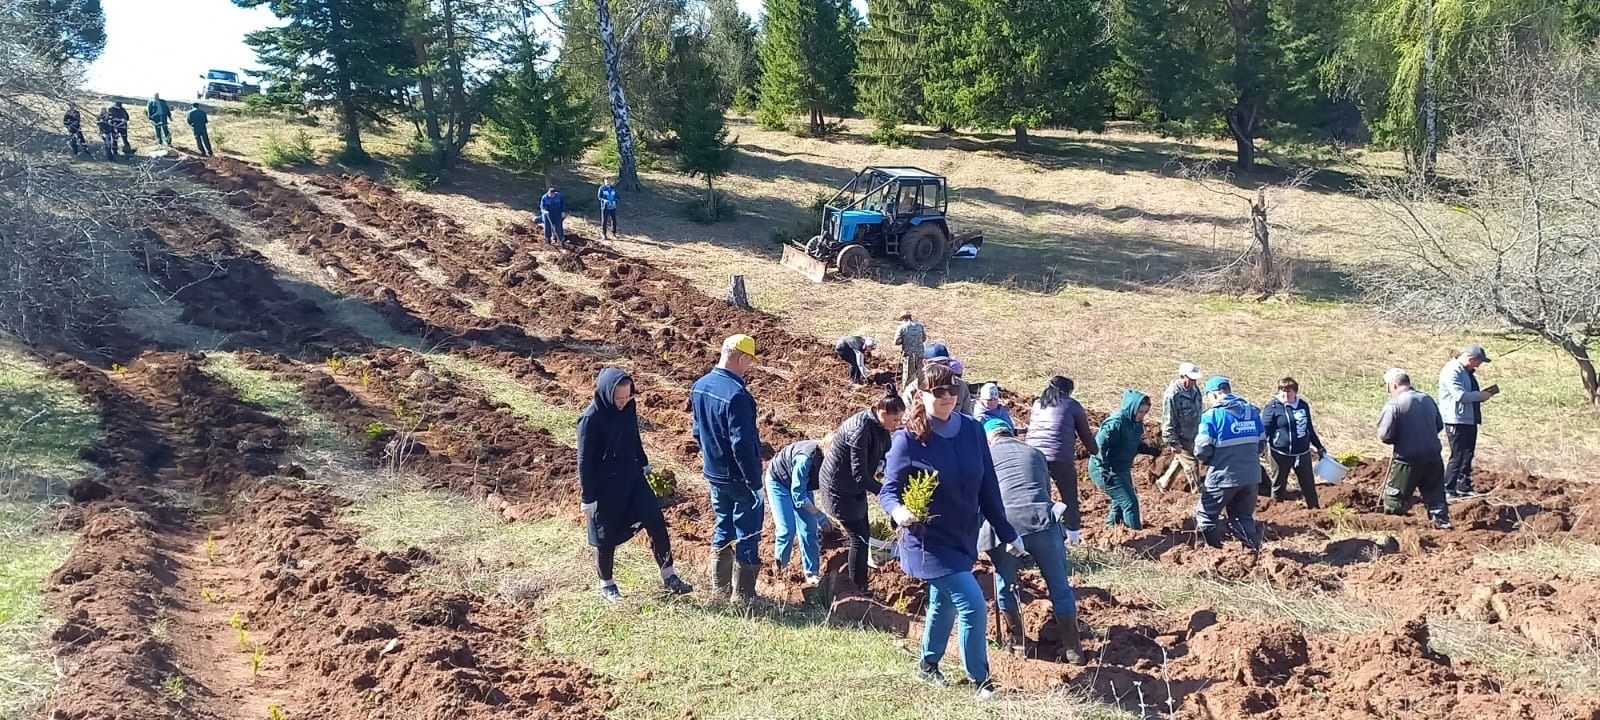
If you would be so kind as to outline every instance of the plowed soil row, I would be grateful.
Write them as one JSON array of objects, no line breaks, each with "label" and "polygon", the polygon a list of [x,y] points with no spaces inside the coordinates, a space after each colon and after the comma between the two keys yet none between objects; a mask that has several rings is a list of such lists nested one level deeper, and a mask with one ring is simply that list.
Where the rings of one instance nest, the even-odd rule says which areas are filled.
[{"label": "plowed soil row", "polygon": [[[513,372],[551,399],[581,402],[601,358],[572,348],[593,343],[616,349],[642,380],[642,413],[660,437],[685,436],[684,387],[710,364],[717,340],[730,331],[747,331],[767,341],[758,322],[708,326],[707,321],[734,312],[668,275],[598,247],[579,254],[577,261],[521,240],[528,234],[513,228],[501,244],[512,249],[511,261],[493,244],[467,236],[446,217],[418,212],[387,189],[366,181],[324,179],[318,182],[341,199],[355,216],[377,224],[388,237],[426,237],[421,246],[441,268],[471,274],[453,290],[494,303],[494,313],[516,323],[495,332],[530,343],[524,346],[455,344],[451,349]],[[1303,712],[1338,710],[1364,716],[1409,715],[1409,707],[1427,707],[1447,717],[1474,715],[1485,694],[1500,691],[1529,699],[1509,717],[1583,717],[1548,713],[1550,698],[1537,687],[1502,685],[1468,668],[1455,668],[1416,645],[1416,626],[1396,635],[1290,638],[1285,674],[1257,671],[1221,678],[1231,665],[1190,646],[1199,631],[1188,618],[1178,623],[1140,603],[1121,603],[1095,588],[1084,588],[1085,617],[1106,636],[1089,644],[1102,665],[1085,674],[1048,663],[1001,661],[1004,675],[1036,688],[1061,680],[1094,686],[1101,695],[1129,703],[1131,681],[1140,680],[1147,695],[1170,678],[1177,703],[1198,712],[1209,706],[1218,718],[1285,707],[1283,718]],[[1238,552],[1216,553],[1192,549],[1193,539],[1184,530],[1193,497],[1179,493],[1146,502],[1150,531],[1102,535],[1102,541],[1144,551],[1164,563],[1222,577],[1264,579],[1290,588],[1394,587],[1396,575],[1410,581],[1414,572],[1443,556],[1445,566],[1471,564],[1471,543],[1504,547],[1543,537],[1588,537],[1583,512],[1592,501],[1589,493],[1542,480],[1486,477],[1480,483],[1497,491],[1481,510],[1457,506],[1466,531],[1456,535],[1419,531],[1399,539],[1426,552],[1386,554],[1380,543],[1330,543],[1316,551],[1275,547],[1258,562]],[[851,403],[806,397],[785,390],[842,386],[842,371],[815,368],[829,353],[820,343],[809,342],[763,360],[808,382],[784,384],[782,376],[756,377],[751,383],[763,408],[763,430],[780,442],[797,437],[794,425],[827,426],[842,418]],[[514,516],[573,513],[575,481],[566,467],[550,471],[512,462],[520,470],[482,481],[483,471],[465,454],[451,448],[453,440],[423,442],[430,456],[445,456],[423,472],[468,478],[483,496],[501,498]],[[1325,491],[1324,506],[1340,503],[1352,508],[1354,520],[1339,520],[1285,503],[1272,503],[1262,511],[1274,538],[1305,546],[1340,522],[1366,523],[1361,527],[1399,530],[1401,521],[1376,515],[1375,468],[1360,471],[1344,488]],[[385,416],[371,407],[388,407],[425,362],[415,356],[377,354],[372,359],[384,382],[343,377],[330,380],[352,397],[371,396],[346,424],[354,429]],[[481,432],[518,423],[483,396],[443,382],[439,407],[419,413]],[[568,272],[584,272],[609,290],[604,302],[562,288],[534,290],[524,287],[553,285],[548,279],[515,272],[476,272],[475,268],[501,268],[526,251],[558,259]],[[301,238],[308,249],[330,244],[340,248],[336,259],[352,284],[381,289],[384,274],[418,286],[427,285],[408,263],[371,265],[360,258],[372,250],[346,241],[347,227],[331,242]],[[1355,657],[1373,665],[1368,671],[1429,677],[1429,682],[1401,683],[1393,699],[1361,705],[1360,684],[1332,684],[1326,676],[1346,671]],[[267,196],[244,206],[260,219],[297,224],[318,211],[310,201],[293,216],[273,215],[273,197],[295,192],[255,178],[239,186]],[[1241,657],[1259,652],[1250,644],[1280,645],[1278,630],[1230,620],[1218,626],[1228,648],[1244,647]],[[441,328],[450,321],[466,321],[451,305],[411,287],[402,310]],[[679,541],[703,543],[708,530],[699,514],[704,500],[694,495],[671,510]],[[875,573],[872,596],[890,605],[900,597],[920,603],[920,590],[891,572]],[[1449,607],[1461,581],[1446,574],[1418,574],[1434,607]],[[269,365],[308,384],[329,382],[325,372],[278,357]],[[545,343],[536,360],[524,354],[541,344],[527,330],[556,326],[578,328],[565,336],[572,344]],[[635,311],[659,297],[695,299],[681,313],[669,302],[664,317],[640,319]],[[1581,586],[1523,586],[1501,589],[1506,597],[1549,597]],[[548,438],[534,441],[512,434],[514,444],[544,453],[571,452]],[[1103,498],[1085,482],[1083,496],[1087,517],[1104,508]],[[703,329],[688,347],[671,344],[684,326]],[[529,297],[557,298],[534,313],[524,300]],[[1048,646],[1042,615],[1034,614],[1035,635]],[[693,457],[692,442],[671,448],[685,458]],[[1453,698],[1444,699],[1431,683],[1449,684]],[[649,321],[669,317],[675,326],[650,328]],[[487,322],[479,318],[459,327],[484,328]],[[1291,648],[1306,644],[1305,660]],[[502,449],[483,456],[502,457],[512,451]],[[472,419],[483,414],[505,416],[494,420]],[[1304,677],[1301,683],[1276,680],[1280,677]],[[1140,466],[1146,479],[1154,467]],[[639,284],[656,284],[642,293]]]},{"label": "plowed soil row", "polygon": [[279,477],[278,454],[292,439],[279,420],[245,404],[201,369],[202,356],[149,352],[114,374],[63,358],[55,369],[100,407],[107,441],[90,455],[106,472],[73,488],[86,532],[50,585],[68,619],[55,637],[67,674],[56,697],[55,718],[167,717],[218,718],[267,717],[273,705],[292,718],[602,717],[611,699],[584,669],[522,655],[528,611],[486,604],[481,598],[440,593],[417,582],[414,571],[430,562],[424,554],[395,557],[360,549],[358,530],[339,521],[340,500]]}]

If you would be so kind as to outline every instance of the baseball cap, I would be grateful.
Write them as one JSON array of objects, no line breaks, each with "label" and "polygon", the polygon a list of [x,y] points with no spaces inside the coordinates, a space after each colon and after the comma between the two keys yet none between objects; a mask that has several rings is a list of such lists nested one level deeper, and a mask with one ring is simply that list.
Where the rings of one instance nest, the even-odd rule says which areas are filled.
[{"label": "baseball cap", "polygon": [[756,351],[756,342],[754,338],[750,336],[742,334],[737,334],[727,338],[723,343],[722,348],[725,350],[736,350],[750,356],[753,359],[759,361]]},{"label": "baseball cap", "polygon": [[953,374],[960,376],[964,374],[964,365],[958,360],[954,359],[950,359],[948,366]]},{"label": "baseball cap", "polygon": [[1491,361],[1486,352],[1485,348],[1480,345],[1472,345],[1463,350],[1463,355],[1476,359],[1484,363],[1490,363]]},{"label": "baseball cap", "polygon": [[1220,391],[1226,386],[1231,387],[1231,382],[1227,377],[1219,375],[1215,375],[1205,381],[1205,392],[1215,392]]},{"label": "baseball cap", "polygon": [[1195,364],[1188,362],[1184,362],[1179,365],[1178,372],[1180,376],[1186,377],[1194,380],[1198,380],[1202,379],[1203,375],[1200,370]]},{"label": "baseball cap", "polygon": [[985,400],[992,399],[998,399],[1000,396],[1000,389],[997,384],[991,382],[982,386],[980,390],[980,398]]},{"label": "baseball cap", "polygon": [[1011,423],[1000,417],[993,416],[986,418],[983,422],[983,427],[985,434],[991,434],[997,431],[1004,431],[1010,433],[1014,433],[1014,429]]}]

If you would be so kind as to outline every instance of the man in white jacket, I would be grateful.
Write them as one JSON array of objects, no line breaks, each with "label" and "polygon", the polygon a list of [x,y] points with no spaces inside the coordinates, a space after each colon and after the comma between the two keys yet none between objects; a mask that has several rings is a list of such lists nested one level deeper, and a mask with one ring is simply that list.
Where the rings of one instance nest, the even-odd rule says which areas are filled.
[{"label": "man in white jacket", "polygon": [[1499,393],[1498,385],[1481,388],[1475,374],[1477,369],[1491,361],[1481,345],[1471,345],[1444,365],[1441,371],[1438,386],[1438,403],[1445,427],[1450,451],[1445,473],[1444,484],[1447,498],[1458,499],[1475,495],[1471,477],[1478,435],[1478,427],[1482,422],[1481,405]]}]

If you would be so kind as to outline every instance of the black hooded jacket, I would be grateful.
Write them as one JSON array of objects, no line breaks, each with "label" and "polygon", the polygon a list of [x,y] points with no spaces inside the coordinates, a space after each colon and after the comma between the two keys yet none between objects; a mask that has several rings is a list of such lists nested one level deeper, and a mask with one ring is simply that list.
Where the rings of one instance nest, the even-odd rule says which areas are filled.
[{"label": "black hooded jacket", "polygon": [[831,446],[824,455],[820,480],[821,493],[819,499],[822,508],[841,522],[867,518],[867,493],[877,494],[880,487],[877,476],[890,446],[890,434],[876,419],[872,410],[863,410],[845,421],[833,435]]},{"label": "black hooded jacket", "polygon": [[631,400],[621,409],[614,407],[614,392],[618,386],[631,380],[624,370],[606,367],[599,373],[594,399],[578,418],[577,429],[578,473],[584,503],[597,503],[596,513],[589,525],[589,542],[596,547],[625,543],[642,525],[663,521],[659,502],[645,479],[644,468],[648,462],[641,440],[635,404]]}]

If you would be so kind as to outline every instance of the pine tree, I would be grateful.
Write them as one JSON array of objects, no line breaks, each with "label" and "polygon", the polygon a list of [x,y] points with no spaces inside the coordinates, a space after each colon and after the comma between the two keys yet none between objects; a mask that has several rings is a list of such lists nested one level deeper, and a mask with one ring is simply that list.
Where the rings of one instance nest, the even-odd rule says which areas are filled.
[{"label": "pine tree", "polygon": [[756,52],[757,31],[752,20],[739,9],[735,0],[707,0],[707,51],[718,81],[720,99],[726,106],[739,110],[750,110],[755,106],[760,75],[760,62]]},{"label": "pine tree", "polygon": [[863,28],[863,19],[851,0],[831,0],[832,10],[835,20],[836,33],[831,37],[823,56],[826,61],[826,86],[829,90],[828,110],[841,117],[854,109],[857,103],[857,96],[853,77],[857,68],[859,39]]},{"label": "pine tree", "polygon": [[678,140],[678,156],[680,169],[690,177],[703,176],[706,182],[706,221],[713,222],[717,216],[714,180],[730,168],[734,158],[735,144],[728,140],[718,81],[702,40],[691,36],[681,36],[675,39],[673,50],[673,75],[676,79],[674,94],[677,100],[670,125]]},{"label": "pine tree", "polygon": [[924,61],[928,54],[926,31],[930,20],[932,0],[868,0],[868,23],[860,35],[855,78],[859,109],[882,127],[892,127],[922,120]]},{"label": "pine tree", "polygon": [[20,0],[13,5],[19,25],[28,30],[30,43],[39,54],[59,64],[72,62],[89,63],[100,56],[106,44],[105,19],[100,0]]},{"label": "pine tree", "polygon": [[758,102],[758,120],[766,127],[783,128],[794,116],[806,114],[810,133],[818,137],[826,131],[825,116],[829,111],[842,112],[849,95],[846,90],[854,52],[841,30],[840,0],[765,0],[765,25],[759,48],[762,65],[761,93]]},{"label": "pine tree", "polygon": [[[667,76],[672,38],[679,32],[686,9],[687,0],[605,0],[611,23],[616,52],[617,72],[627,102],[630,128],[640,137],[657,137],[665,134],[673,100],[666,88],[671,87]],[[601,36],[597,2],[593,0],[562,0],[557,16],[561,27],[560,72],[569,78],[571,87],[582,96],[593,109],[596,120],[612,118],[612,112],[604,40]]]},{"label": "pine tree", "polygon": [[493,81],[493,98],[486,108],[487,136],[497,160],[519,174],[541,177],[548,187],[550,169],[574,160],[598,140],[591,123],[592,117],[583,99],[571,89],[565,76],[550,71],[545,48],[526,36]]},{"label": "pine tree", "polygon": [[248,33],[245,42],[255,50],[269,81],[280,87],[279,97],[294,97],[313,107],[333,107],[338,111],[345,147],[340,159],[353,164],[370,160],[361,143],[362,126],[385,123],[385,113],[405,111],[404,90],[416,57],[406,37],[406,0],[233,0],[236,5],[249,9],[265,5],[286,24]]},{"label": "pine tree", "polygon": [[1182,0],[1111,0],[1110,7],[1113,35],[1114,56],[1104,78],[1119,111],[1151,123],[1188,122],[1198,118],[1214,118],[1220,108],[1224,78],[1222,67],[1224,46],[1217,39],[1221,23],[1214,0],[1187,3]]}]

